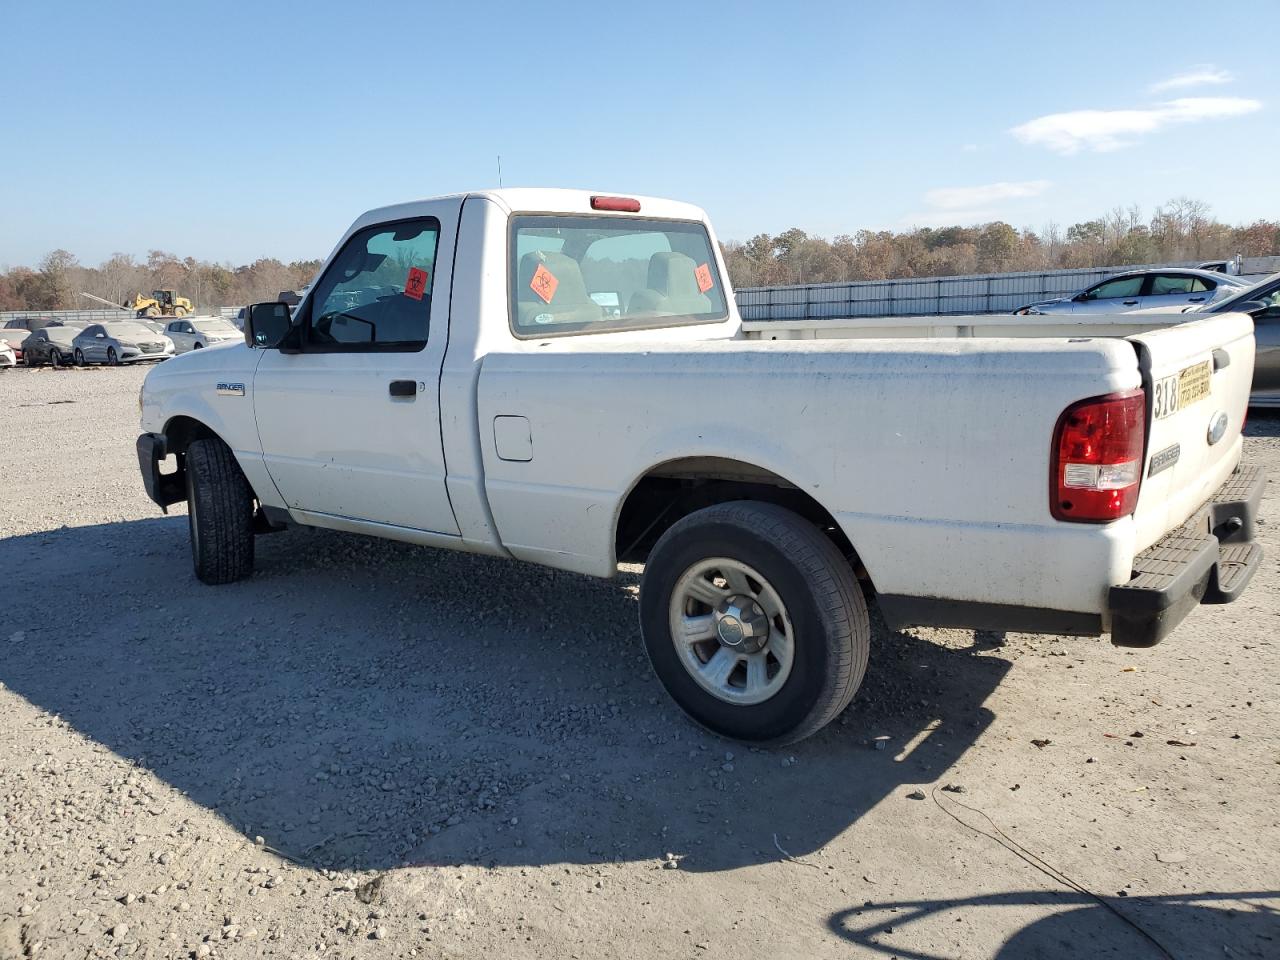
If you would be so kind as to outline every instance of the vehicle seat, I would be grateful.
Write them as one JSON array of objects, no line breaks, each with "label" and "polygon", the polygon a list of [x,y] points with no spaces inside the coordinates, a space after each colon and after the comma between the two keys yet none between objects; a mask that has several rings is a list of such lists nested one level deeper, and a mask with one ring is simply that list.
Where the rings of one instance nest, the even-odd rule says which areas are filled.
[{"label": "vehicle seat", "polygon": [[713,313],[716,309],[711,299],[699,291],[695,272],[696,266],[693,259],[684,254],[673,252],[652,254],[648,265],[647,288],[634,293],[629,304],[629,313],[652,313],[681,316]]},{"label": "vehicle seat", "polygon": [[[521,258],[518,274],[517,302],[518,308],[518,325],[522,328],[534,328],[545,325],[580,324],[600,321],[604,315],[603,309],[588,294],[578,261],[562,253],[542,251],[533,251]],[[530,284],[540,265],[550,272],[557,282],[551,301],[545,301],[535,293]]]}]

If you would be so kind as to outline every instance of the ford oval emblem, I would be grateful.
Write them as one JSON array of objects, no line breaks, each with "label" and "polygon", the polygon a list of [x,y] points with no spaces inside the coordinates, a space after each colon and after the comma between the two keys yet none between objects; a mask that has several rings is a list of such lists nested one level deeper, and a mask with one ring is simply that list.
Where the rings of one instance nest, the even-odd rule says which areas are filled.
[{"label": "ford oval emblem", "polygon": [[1228,417],[1225,412],[1219,411],[1212,418],[1208,429],[1207,438],[1209,445],[1215,444],[1222,439],[1226,432],[1228,423]]}]

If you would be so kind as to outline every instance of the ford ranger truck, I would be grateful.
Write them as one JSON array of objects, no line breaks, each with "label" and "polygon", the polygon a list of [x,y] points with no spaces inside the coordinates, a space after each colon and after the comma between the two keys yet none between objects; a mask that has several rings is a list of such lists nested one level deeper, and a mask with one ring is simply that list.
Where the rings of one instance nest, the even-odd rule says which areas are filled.
[{"label": "ford ranger truck", "polygon": [[611,578],[622,564],[644,564],[638,614],[652,668],[675,700],[697,723],[725,736],[760,743],[793,742],[822,728],[848,704],[862,680],[872,645],[867,602],[877,602],[890,626],[930,625],[1089,636],[1109,634],[1116,645],[1152,646],[1198,606],[1235,600],[1261,562],[1252,534],[1265,478],[1240,458],[1255,343],[1248,315],[921,318],[892,324],[803,322],[743,330],[714,231],[700,208],[668,200],[549,189],[507,189],[422,200],[366,212],[344,234],[298,308],[263,302],[247,310],[243,344],[184,354],[150,371],[142,390],[138,457],[147,494],[163,508],[185,501],[196,577],[215,585],[252,575],[255,534],[302,524],[524,561]]}]

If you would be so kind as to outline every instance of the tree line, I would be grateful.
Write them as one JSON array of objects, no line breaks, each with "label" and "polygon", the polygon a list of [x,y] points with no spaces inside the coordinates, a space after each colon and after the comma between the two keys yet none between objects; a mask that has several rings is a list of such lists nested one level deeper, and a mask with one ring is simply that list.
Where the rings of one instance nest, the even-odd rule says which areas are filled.
[{"label": "tree line", "polygon": [[1040,230],[1018,229],[1000,220],[976,226],[926,227],[900,231],[860,231],[826,240],[795,227],[775,236],[762,233],[744,242],[726,242],[724,252],[734,287],[743,287],[1080,268],[1189,261],[1280,255],[1280,220],[1259,220],[1247,225],[1231,226],[1215,220],[1205,202],[1180,197],[1160,206],[1148,220],[1137,206],[1118,207],[1098,218],[1064,227],[1052,222]]},{"label": "tree line", "polygon": [[[870,280],[1090,267],[1280,255],[1280,221],[1262,219],[1235,227],[1216,220],[1205,202],[1179,198],[1158,207],[1149,219],[1135,206],[1117,207],[1099,218],[1066,226],[1050,223],[1038,231],[997,221],[975,226],[928,227],[897,231],[860,231],[828,240],[795,227],[773,236],[763,232],[744,242],[730,241],[722,246],[734,287]],[[144,260],[118,252],[95,267],[83,266],[72,253],[61,249],[48,253],[34,268],[19,266],[0,273],[0,310],[74,309],[101,306],[80,295],[83,291],[118,304],[155,289],[175,289],[203,311],[275,299],[280,292],[299,288],[311,282],[323,261],[309,260],[286,263],[268,257],[237,268],[152,249]]]},{"label": "tree line", "polygon": [[120,305],[132,301],[136,293],[150,294],[155,289],[171,289],[192,300],[199,312],[275,299],[282,292],[296,289],[310,283],[323,261],[319,260],[284,262],[268,257],[239,267],[202,261],[154,249],[141,261],[127,253],[116,253],[95,267],[85,266],[68,250],[59,249],[46,254],[34,268],[19,266],[0,273],[0,311],[106,308],[81,294],[85,292]]}]

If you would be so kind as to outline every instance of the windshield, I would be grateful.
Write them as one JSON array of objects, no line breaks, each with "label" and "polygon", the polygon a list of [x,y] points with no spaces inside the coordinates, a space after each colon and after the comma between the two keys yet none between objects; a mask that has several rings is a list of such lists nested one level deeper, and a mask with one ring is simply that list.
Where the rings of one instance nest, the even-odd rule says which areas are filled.
[{"label": "windshield", "polygon": [[105,326],[107,334],[112,337],[127,340],[139,338],[152,339],[156,333],[144,325],[132,323],[110,323]]},{"label": "windshield", "polygon": [[725,293],[706,228],[702,223],[618,217],[521,216],[513,218],[510,273],[513,328],[518,336],[542,336],[721,321],[728,315]]},{"label": "windshield", "polygon": [[194,328],[201,332],[219,334],[225,334],[233,336],[238,335],[239,331],[228,322],[220,319],[209,319],[205,320],[195,320],[191,321]]},{"label": "windshield", "polygon": [[1255,300],[1270,304],[1280,303],[1280,273],[1276,273],[1253,285],[1249,286],[1214,305],[1213,312],[1230,312],[1242,303]]}]

